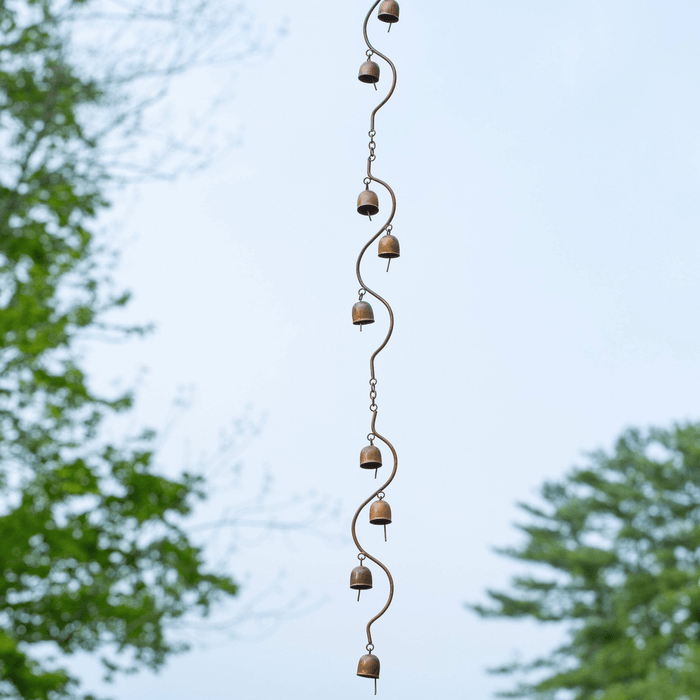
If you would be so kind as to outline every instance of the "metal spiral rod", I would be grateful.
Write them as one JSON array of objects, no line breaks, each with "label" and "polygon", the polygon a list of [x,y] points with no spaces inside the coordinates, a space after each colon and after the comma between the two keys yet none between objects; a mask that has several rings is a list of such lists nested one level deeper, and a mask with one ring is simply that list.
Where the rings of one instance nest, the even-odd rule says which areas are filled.
[{"label": "metal spiral rod", "polygon": [[[378,212],[378,197],[368,189],[371,183],[377,183],[386,189],[391,196],[392,206],[388,219],[362,249],[356,262],[356,273],[360,286],[358,303],[353,310],[353,322],[361,326],[374,321],[373,313],[370,306],[362,301],[366,293],[386,306],[389,316],[389,326],[387,336],[370,358],[370,394],[371,430],[368,436],[370,447],[364,450],[374,450],[374,439],[379,440],[390,449],[393,460],[393,468],[389,478],[360,505],[352,520],[351,531],[361,565],[352,571],[351,587],[358,589],[358,602],[361,590],[372,587],[371,574],[363,565],[365,559],[372,561],[386,573],[389,583],[389,595],[384,607],[367,623],[367,654],[360,659],[357,675],[374,679],[376,692],[376,681],[379,677],[379,659],[372,654],[375,647],[372,638],[371,627],[389,608],[394,596],[394,581],[389,569],[378,559],[366,551],[358,540],[356,528],[358,518],[365,507],[377,497],[370,513],[370,522],[383,525],[386,540],[386,523],[391,522],[389,506],[383,500],[386,489],[395,478],[398,467],[398,458],[396,450],[389,440],[378,432],[376,427],[378,408],[376,401],[377,395],[377,381],[374,361],[390,340],[394,327],[394,316],[392,308],[386,300],[365,284],[361,272],[361,263],[366,252],[382,233],[390,234],[393,229],[392,222],[396,212],[396,195],[389,185],[372,174],[372,167],[376,158],[375,125],[376,115],[392,96],[397,85],[397,71],[392,61],[373,46],[368,38],[368,23],[375,9],[381,4],[378,17],[390,25],[398,21],[399,5],[392,0],[376,0],[368,12],[363,25],[364,39],[367,45],[367,62],[361,67],[359,79],[363,82],[376,84],[379,79],[380,68],[371,60],[375,55],[386,61],[392,72],[392,83],[388,94],[371,113],[369,137],[369,155],[367,161],[367,175],[364,180],[366,191],[361,194],[358,203],[358,212],[370,216]],[[395,249],[382,254],[380,245],[380,257],[398,257],[398,241],[389,234],[390,241],[395,242]],[[375,468],[381,465],[381,457],[368,457],[370,468]],[[379,503],[374,520],[372,514]],[[381,454],[377,451],[369,454]]]}]

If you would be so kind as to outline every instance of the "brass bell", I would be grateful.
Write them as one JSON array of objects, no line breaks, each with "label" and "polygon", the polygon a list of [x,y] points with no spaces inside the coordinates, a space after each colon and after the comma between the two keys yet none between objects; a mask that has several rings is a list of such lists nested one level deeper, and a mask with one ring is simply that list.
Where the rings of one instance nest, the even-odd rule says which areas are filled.
[{"label": "brass bell", "polygon": [[394,0],[385,0],[380,4],[378,19],[389,24],[389,32],[391,28],[391,24],[395,23],[399,21],[399,4]]},{"label": "brass bell", "polygon": [[359,602],[361,591],[371,589],[372,587],[372,575],[370,569],[361,565],[353,569],[351,573],[350,586],[351,589],[358,590],[358,595],[357,599]]},{"label": "brass bell", "polygon": [[375,479],[377,475],[377,471],[382,465],[382,459],[380,450],[372,444],[363,448],[360,455],[360,467],[364,469],[375,469]]},{"label": "brass bell", "polygon": [[362,83],[374,84],[376,90],[376,84],[379,80],[380,76],[380,66],[376,63],[370,60],[369,60],[361,65],[358,78]]},{"label": "brass bell", "polygon": [[379,212],[379,201],[376,193],[368,189],[362,191],[358,197],[357,210],[361,215],[368,216],[371,221],[371,217]]},{"label": "brass bell", "polygon": [[376,682],[380,675],[380,660],[374,655],[370,653],[361,657],[358,666],[357,675],[366,678],[374,679],[375,683],[375,696],[376,694]]},{"label": "brass bell", "polygon": [[359,325],[361,331],[363,325],[374,323],[374,316],[372,308],[368,302],[358,301],[353,305],[352,312],[352,321],[354,325]]},{"label": "brass bell", "polygon": [[383,500],[378,500],[371,505],[369,517],[369,523],[376,525],[384,525],[384,530],[385,540],[386,542],[386,525],[391,524],[392,520],[391,508],[387,502]]},{"label": "brass bell", "polygon": [[385,258],[389,260],[387,267],[388,272],[391,259],[400,257],[400,247],[398,239],[394,236],[390,234],[386,234],[379,240],[378,256],[381,258]]}]

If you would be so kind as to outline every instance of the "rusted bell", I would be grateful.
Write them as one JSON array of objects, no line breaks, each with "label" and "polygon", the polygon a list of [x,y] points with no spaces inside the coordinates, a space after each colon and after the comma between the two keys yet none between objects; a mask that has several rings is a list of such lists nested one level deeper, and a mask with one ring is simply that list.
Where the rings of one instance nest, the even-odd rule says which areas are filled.
[{"label": "rusted bell", "polygon": [[391,259],[400,257],[400,247],[398,239],[394,236],[390,234],[386,234],[379,240],[378,256],[389,260],[387,267],[388,272]]},{"label": "rusted bell", "polygon": [[374,679],[375,683],[375,696],[376,694],[376,682],[380,675],[380,660],[374,655],[370,653],[361,657],[358,666],[357,675],[365,678]]},{"label": "rusted bell", "polygon": [[379,201],[376,193],[368,189],[366,189],[360,193],[358,198],[357,211],[362,215],[370,217],[377,214],[379,211]]},{"label": "rusted bell", "polygon": [[370,60],[369,60],[361,65],[358,78],[362,83],[375,84],[379,81],[380,75],[380,66],[376,63]]},{"label": "rusted bell", "polygon": [[373,445],[368,445],[361,450],[360,459],[360,467],[364,469],[379,469],[382,465],[382,459],[380,449]]},{"label": "rusted bell", "polygon": [[384,526],[385,542],[387,538],[386,533],[386,526],[392,522],[392,518],[391,509],[388,503],[383,500],[378,500],[371,505],[369,517],[369,521],[371,524]]},{"label": "rusted bell", "polygon": [[381,21],[391,24],[395,23],[399,21],[399,4],[394,0],[384,0],[380,5],[378,17]]},{"label": "rusted bell", "polygon": [[351,589],[358,590],[358,596],[357,600],[359,601],[361,591],[371,589],[372,587],[372,575],[369,568],[362,566],[358,566],[353,569],[351,573],[350,586]]},{"label": "rusted bell", "polygon": [[374,323],[374,315],[371,306],[368,302],[358,301],[353,305],[352,312],[352,321],[354,325],[359,325],[361,330],[363,325]]}]

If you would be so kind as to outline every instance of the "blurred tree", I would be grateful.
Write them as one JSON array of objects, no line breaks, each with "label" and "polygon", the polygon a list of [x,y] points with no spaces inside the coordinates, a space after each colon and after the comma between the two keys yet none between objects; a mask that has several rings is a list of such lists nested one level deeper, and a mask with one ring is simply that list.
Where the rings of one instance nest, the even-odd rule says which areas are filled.
[{"label": "blurred tree", "polygon": [[620,436],[613,454],[592,453],[588,467],[576,468],[561,482],[546,483],[541,490],[544,506],[519,505],[532,519],[530,524],[518,526],[525,535],[524,545],[498,551],[510,557],[546,568],[548,575],[534,573],[513,578],[511,592],[488,591],[491,604],[470,606],[483,617],[528,618],[543,622],[563,623],[567,630],[567,640],[550,654],[528,663],[513,663],[491,672],[534,676],[501,696],[543,699],[570,698],[577,700],[675,700],[700,698],[700,424],[688,424],[667,430],[653,429],[645,435],[634,429]]},{"label": "blurred tree", "polygon": [[[45,700],[88,698],[59,659],[80,650],[101,653],[108,677],[115,672],[161,666],[169,654],[184,648],[168,639],[167,624],[193,610],[205,615],[216,600],[234,595],[237,589],[231,577],[207,570],[202,551],[183,530],[183,521],[203,492],[201,478],[186,474],[175,480],[156,474],[153,467],[153,433],[147,432],[117,444],[104,438],[104,420],[132,407],[132,395],[105,396],[94,393],[83,371],[76,343],[86,331],[99,330],[121,337],[144,332],[142,328],[124,328],[108,322],[106,314],[127,304],[129,295],[117,292],[104,272],[95,234],[96,218],[108,205],[106,192],[113,172],[107,148],[118,148],[117,131],[123,139],[137,132],[148,102],[119,102],[116,85],[183,70],[181,52],[165,67],[128,57],[128,67],[119,76],[96,78],[95,64],[81,66],[76,60],[75,26],[91,5],[90,0],[0,0],[0,573],[0,697]],[[136,4],[122,19],[146,12]],[[105,21],[103,9],[85,21]],[[203,3],[196,3],[191,12],[201,15]],[[180,27],[177,13],[170,19]]]}]

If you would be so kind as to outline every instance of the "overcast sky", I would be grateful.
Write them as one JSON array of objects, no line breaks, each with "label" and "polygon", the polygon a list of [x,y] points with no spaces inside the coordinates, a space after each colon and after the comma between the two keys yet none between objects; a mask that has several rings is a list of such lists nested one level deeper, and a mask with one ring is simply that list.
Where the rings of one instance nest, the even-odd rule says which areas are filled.
[{"label": "overcast sky", "polygon": [[[484,668],[545,651],[559,633],[525,623],[481,622],[463,608],[466,601],[482,601],[487,586],[503,587],[516,568],[491,550],[518,541],[516,500],[533,500],[543,479],[560,477],[590,449],[609,448],[622,429],[698,419],[700,378],[699,261],[700,180],[700,6],[687,0],[403,2],[393,31],[373,20],[370,37],[397,63],[398,91],[378,117],[376,175],[393,185],[399,201],[394,231],[403,251],[387,275],[371,249],[364,268],[366,282],[391,301],[396,315],[396,334],[377,362],[379,430],[395,444],[400,460],[398,476],[386,495],[395,515],[388,540],[361,519],[360,539],[392,569],[397,587],[394,605],[372,630],[382,667],[378,693],[386,700],[434,697],[488,700],[509,681],[488,676]],[[256,624],[230,629],[242,639],[193,632],[194,651],[172,659],[161,674],[141,673],[108,689],[116,700],[356,700],[372,695],[372,683],[355,676],[367,621],[385,604],[386,584],[375,566],[375,587],[357,603],[347,584],[357,557],[349,535],[350,517],[376,484],[357,464],[369,428],[368,359],[386,333],[387,314],[375,303],[377,322],[360,334],[349,319],[358,288],[353,269],[358,251],[380,226],[354,212],[366,164],[369,113],[389,86],[387,69],[377,92],[355,78],[365,53],[361,25],[370,2],[258,0],[252,9],[271,30],[286,21],[289,31],[268,58],[237,68],[233,96],[217,115],[218,126],[241,136],[240,146],[202,174],[144,186],[114,206],[124,217],[123,258],[116,277],[136,294],[128,319],[155,321],[158,331],[145,341],[95,351],[89,367],[100,381],[118,377],[128,384],[145,366],[134,423],[163,427],[180,387],[193,387],[192,403],[170,432],[159,461],[169,474],[216,452],[220,434],[242,416],[268,419],[243,453],[239,491],[222,493],[200,520],[249,499],[267,471],[274,476],[272,503],[312,491],[329,506],[340,502],[341,518],[327,530],[347,534],[337,543],[301,533],[258,540],[252,531],[227,557],[226,566],[244,585],[243,595],[226,613],[234,617],[258,592],[270,590],[257,609],[277,608],[305,593],[310,612],[288,619],[274,633],[258,636]],[[175,101],[183,110],[222,79],[222,71],[207,71],[175,84]],[[92,665],[83,659],[80,666],[95,685]],[[385,214],[389,198],[379,189]]]}]

